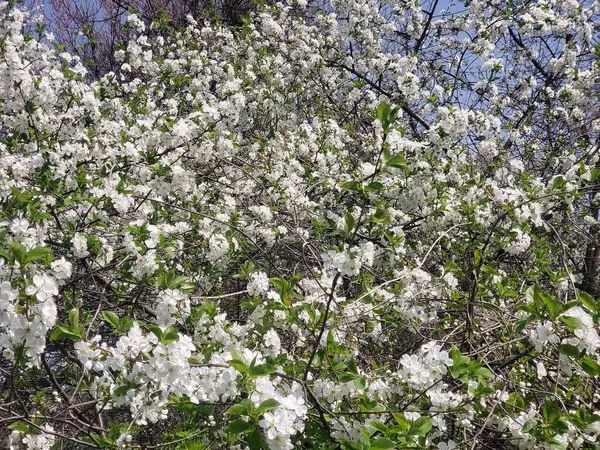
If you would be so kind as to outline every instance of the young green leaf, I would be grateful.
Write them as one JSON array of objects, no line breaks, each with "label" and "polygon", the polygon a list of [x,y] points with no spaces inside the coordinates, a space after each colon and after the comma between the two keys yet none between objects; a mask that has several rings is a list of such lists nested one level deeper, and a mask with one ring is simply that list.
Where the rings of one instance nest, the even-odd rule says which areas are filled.
[{"label": "young green leaf", "polygon": [[102,316],[105,321],[113,327],[113,328],[118,329],[120,328],[120,321],[117,315],[114,313],[110,311],[102,311]]},{"label": "young green leaf", "polygon": [[273,409],[281,405],[280,404],[279,402],[273,399],[268,399],[264,401],[263,401],[256,410],[256,414],[260,414],[268,410]]},{"label": "young green leaf", "polygon": [[234,434],[238,434],[248,429],[251,425],[250,423],[245,421],[241,419],[235,419],[228,424],[226,428],[227,431]]}]

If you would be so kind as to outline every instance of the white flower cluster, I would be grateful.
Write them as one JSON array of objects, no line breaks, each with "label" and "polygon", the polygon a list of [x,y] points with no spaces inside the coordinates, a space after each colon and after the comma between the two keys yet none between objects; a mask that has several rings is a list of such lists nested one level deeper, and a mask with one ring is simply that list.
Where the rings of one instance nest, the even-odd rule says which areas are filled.
[{"label": "white flower cluster", "polygon": [[280,405],[271,411],[265,412],[259,424],[264,430],[269,448],[275,450],[290,450],[294,448],[290,438],[298,432],[303,431],[305,418],[308,411],[302,386],[296,382],[289,383],[280,382],[276,385],[267,377],[261,377],[256,381],[255,391],[249,396],[257,408],[265,400],[273,399]]},{"label": "white flower cluster", "polygon": [[177,289],[167,289],[158,296],[155,308],[157,324],[162,327],[166,327],[173,324],[177,321],[176,316],[178,315],[180,319],[185,319],[190,313],[190,301],[189,297],[183,294]]},{"label": "white flower cluster", "polygon": [[512,255],[516,255],[524,253],[529,247],[531,243],[530,236],[519,229],[516,229],[512,231],[517,234],[513,241],[512,239],[508,244],[505,249],[508,253]]},{"label": "white flower cluster", "polygon": [[[13,349],[20,345],[24,346],[25,354],[31,358],[31,364],[39,365],[39,357],[45,348],[47,332],[55,325],[57,318],[57,309],[54,299],[59,294],[58,287],[58,281],[52,276],[45,273],[39,272],[29,282],[23,294],[13,287],[9,281],[1,281],[0,286],[0,349],[5,357],[12,358],[14,354]],[[26,308],[17,307],[26,296],[33,300],[26,303]]]},{"label": "white flower cluster", "polygon": [[265,295],[269,288],[269,280],[267,275],[263,272],[257,272],[250,275],[250,280],[247,286],[247,290],[249,295],[254,296],[260,296]]},{"label": "white flower cluster", "polygon": [[600,361],[600,356],[596,355],[597,350],[600,349],[600,337],[597,330],[597,326],[594,322],[593,317],[585,311],[582,307],[576,306],[563,313],[562,316],[575,319],[574,337],[565,340],[565,342],[576,347],[581,351],[585,351],[589,355],[595,355]]},{"label": "white flower cluster", "polygon": [[546,321],[537,325],[535,329],[530,331],[530,338],[532,342],[535,346],[537,351],[541,351],[548,343],[553,344],[557,344],[559,341],[559,337],[555,334],[554,329],[554,324],[550,321]]},{"label": "white flower cluster", "polygon": [[339,272],[342,276],[352,276],[357,275],[360,271],[362,264],[360,256],[357,252],[337,252],[334,250],[330,250],[322,256],[325,271],[326,270]]},{"label": "white flower cluster", "polygon": [[46,424],[39,427],[39,433],[37,429],[30,433],[26,433],[16,430],[12,431],[9,437],[8,444],[8,450],[20,450],[24,448],[28,450],[51,450],[56,442],[57,440],[54,434],[55,430],[52,426]]},{"label": "white flower cluster", "polygon": [[[101,397],[106,390],[114,395],[114,406],[128,406],[137,424],[153,423],[166,417],[169,398],[172,394],[188,396],[193,403],[224,401],[236,395],[237,391],[236,380],[239,373],[232,368],[224,369],[216,366],[226,364],[227,359],[217,354],[212,355],[211,362],[216,367],[191,367],[188,361],[196,349],[189,336],[179,334],[174,342],[161,343],[154,333],[144,333],[136,322],[126,335],[119,338],[114,348],[100,341],[100,335],[88,342],[80,341],[74,344],[78,356],[84,367],[104,373],[92,383],[91,390]],[[127,387],[122,392],[118,391],[122,387]]]},{"label": "white flower cluster", "polygon": [[403,355],[400,361],[402,367],[398,373],[401,378],[410,386],[415,389],[422,389],[432,385],[443,377],[447,372],[447,367],[452,366],[453,362],[447,351],[442,350],[442,346],[433,342],[423,345],[418,353],[410,355]]},{"label": "white flower cluster", "polygon": [[72,239],[73,255],[78,258],[86,258],[89,254],[87,240],[86,236],[80,233],[76,233]]},{"label": "white flower cluster", "polygon": [[[251,431],[272,449],[310,448],[313,430],[328,424],[333,439],[322,447],[345,445],[337,437],[359,442],[369,427],[425,423],[419,445],[448,450],[464,444],[474,448],[490,429],[522,447],[566,446],[583,435],[597,441],[600,427],[588,421],[595,394],[580,377],[594,377],[599,356],[595,270],[591,270],[598,224],[594,202],[600,110],[596,96],[600,67],[592,59],[598,43],[593,31],[600,12],[599,3],[564,0],[524,3],[513,11],[494,1],[472,0],[464,11],[426,12],[418,1],[334,0],[315,12],[302,0],[259,9],[236,32],[209,21],[200,26],[192,17],[182,30],[146,29],[146,16],[131,14],[126,18],[127,41],[115,55],[116,70],[94,81],[76,57],[55,51],[29,32],[37,22],[21,8],[0,0],[0,290],[0,350],[14,370],[1,370],[10,414],[43,418],[39,432],[12,432],[9,446],[45,449],[63,445],[61,435],[90,438],[120,427],[117,445],[135,447],[145,425],[168,418],[175,395],[195,404],[252,401],[256,408],[269,399],[278,403],[255,419]],[[447,351],[452,343],[470,344],[471,361],[509,361],[523,338],[536,349],[498,378],[461,369]],[[532,382],[558,397],[555,380],[578,396],[563,396],[557,431],[530,432],[545,419],[539,407],[518,407],[518,400],[533,403]],[[251,446],[247,434],[234,435],[210,416],[198,439],[213,448]],[[558,305],[528,304],[523,289],[534,282],[561,295]],[[413,354],[397,354],[397,339],[402,328],[432,340]],[[275,289],[267,274],[280,277],[294,289]],[[46,390],[57,388],[71,401],[56,401]],[[190,305],[192,285],[207,298]],[[245,290],[237,275],[253,265]],[[98,408],[78,409],[91,396],[98,402]],[[514,318],[528,321],[519,336]],[[110,422],[102,424],[93,413],[101,410]],[[564,267],[564,248],[570,249],[570,267]],[[587,288],[592,298],[582,302],[578,295]],[[170,284],[174,277],[186,276],[186,283]],[[451,376],[461,380],[450,388]]]}]

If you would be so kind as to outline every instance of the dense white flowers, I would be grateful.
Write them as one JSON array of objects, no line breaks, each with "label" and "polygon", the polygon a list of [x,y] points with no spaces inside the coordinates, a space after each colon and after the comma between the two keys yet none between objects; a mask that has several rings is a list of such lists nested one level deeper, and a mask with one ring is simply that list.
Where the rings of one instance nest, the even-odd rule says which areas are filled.
[{"label": "dense white flowers", "polygon": [[513,241],[510,242],[506,247],[507,252],[514,255],[523,253],[529,248],[531,241],[529,235],[525,233],[522,230],[518,229],[513,231],[516,235]]},{"label": "dense white flowers", "polygon": [[267,379],[263,378],[256,382],[256,391],[251,398],[257,407],[265,400],[274,400],[279,403],[279,406],[273,410],[265,413],[259,423],[260,427],[264,429],[269,447],[273,449],[290,450],[294,448],[290,438],[299,431],[303,430],[305,416],[308,410],[304,398],[304,394],[300,385],[294,382],[290,384],[284,383],[278,386]]},{"label": "dense white flowers", "polygon": [[274,329],[270,329],[272,330],[267,331],[263,337],[263,341],[264,353],[270,356],[275,357],[281,353],[281,341],[277,333]]},{"label": "dense white flowers", "polygon": [[360,271],[362,264],[360,256],[353,252],[336,252],[335,250],[331,250],[322,255],[325,270],[334,270],[345,276],[350,276],[357,275]]},{"label": "dense white flowers", "polygon": [[398,374],[412,387],[416,389],[422,389],[433,384],[440,379],[446,372],[448,366],[452,366],[453,362],[448,355],[448,352],[441,350],[441,345],[432,342],[422,346],[419,354],[403,355],[400,361],[402,368]]},{"label": "dense white flowers", "polygon": [[83,235],[77,232],[72,239],[72,249],[74,256],[79,258],[83,258],[89,255],[87,244],[87,238]]},{"label": "dense white flowers", "polygon": [[52,426],[46,424],[40,427],[39,432],[37,429],[29,433],[25,433],[15,430],[10,434],[8,446],[9,450],[19,450],[24,447],[28,450],[51,450],[56,442],[56,438],[54,434],[55,431]]},{"label": "dense white flowers", "polygon": [[264,272],[259,272],[251,274],[249,284],[248,282],[247,288],[248,294],[252,296],[259,296],[264,294],[268,291],[269,287],[269,280],[267,276]]},{"label": "dense white flowers", "polygon": [[575,319],[574,336],[568,339],[568,343],[575,346],[593,356],[600,347],[600,338],[593,319],[583,308],[577,306],[562,314],[567,319]]},{"label": "dense white flowers", "polygon": [[38,301],[43,302],[50,299],[54,296],[58,295],[58,287],[55,280],[51,277],[45,274],[40,274],[33,277],[33,284],[28,286],[25,291],[27,295],[35,295]]},{"label": "dense white flowers", "polygon": [[[217,448],[400,448],[417,446],[447,450],[508,442],[522,448],[591,446],[600,434],[591,405],[598,401],[594,387],[600,374],[598,202],[598,38],[593,32],[600,13],[599,5],[565,0],[525,3],[518,8],[475,0],[459,11],[413,2],[362,0],[332,1],[320,8],[295,0],[251,13],[236,30],[192,18],[179,31],[146,20],[143,14],[129,14],[113,72],[94,80],[77,58],[48,46],[36,33],[35,16],[0,0],[0,383],[7,394],[0,398],[1,419],[11,426],[8,448],[50,449],[64,444],[131,447],[163,445],[167,434],[153,424],[174,417],[172,435]],[[187,416],[196,416],[202,425],[188,425]]]},{"label": "dense white flowers", "polygon": [[489,58],[482,66],[484,69],[489,70],[496,72],[502,71],[504,66],[504,64],[502,60],[498,58]]},{"label": "dense white flowers", "polygon": [[63,257],[63,258],[57,260],[52,262],[51,266],[53,273],[54,277],[55,277],[59,280],[64,280],[70,277],[72,273],[72,264]]}]

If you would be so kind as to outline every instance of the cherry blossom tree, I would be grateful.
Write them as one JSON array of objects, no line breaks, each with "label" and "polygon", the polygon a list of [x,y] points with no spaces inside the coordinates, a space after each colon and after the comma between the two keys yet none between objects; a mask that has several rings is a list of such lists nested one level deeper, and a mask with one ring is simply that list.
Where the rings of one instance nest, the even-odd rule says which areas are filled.
[{"label": "cherry blossom tree", "polygon": [[179,28],[129,12],[123,25],[128,40],[114,52],[115,69],[96,78],[81,61],[44,34],[43,17],[12,2],[0,1],[0,355],[0,435],[9,449],[97,448],[262,449],[595,449],[600,444],[600,373],[599,298],[600,81],[599,2],[569,0],[440,2],[351,0],[314,3],[294,0],[257,9],[237,29],[191,17]]},{"label": "cherry blossom tree", "polygon": [[79,56],[89,73],[97,77],[105,74],[110,71],[116,72],[120,66],[113,57],[120,45],[128,40],[128,32],[123,26],[129,13],[134,10],[145,23],[150,24],[155,20],[163,24],[168,22],[169,26],[177,28],[186,25],[186,15],[192,15],[196,20],[220,18],[221,22],[233,27],[240,26],[244,17],[260,3],[255,0],[75,0],[48,0],[46,4],[47,25],[49,30],[55,35],[56,39],[69,53]]}]

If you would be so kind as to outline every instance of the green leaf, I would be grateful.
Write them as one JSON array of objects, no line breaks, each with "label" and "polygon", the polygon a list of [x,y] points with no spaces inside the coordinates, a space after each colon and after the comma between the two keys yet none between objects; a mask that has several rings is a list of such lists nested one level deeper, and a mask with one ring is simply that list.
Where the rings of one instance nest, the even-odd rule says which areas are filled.
[{"label": "green leaf", "polygon": [[241,419],[236,419],[232,421],[231,421],[226,428],[227,431],[234,434],[238,434],[248,429],[251,425],[250,423],[245,421]]},{"label": "green leaf", "polygon": [[117,388],[115,389],[114,394],[117,396],[122,396],[126,395],[127,392],[132,389],[136,389],[138,386],[137,384],[132,382],[129,380],[123,380],[123,384],[122,384]]},{"label": "green leaf", "polygon": [[552,183],[552,188],[555,189],[560,190],[564,190],[566,187],[566,181],[563,176],[559,175],[553,178]]},{"label": "green leaf", "polygon": [[354,386],[358,389],[364,390],[366,387],[366,381],[364,377],[359,377],[354,379]]},{"label": "green leaf", "polygon": [[282,278],[276,277],[268,279],[270,282],[281,291],[282,290],[286,289],[288,284],[286,280]]},{"label": "green leaf", "polygon": [[122,331],[127,331],[133,326],[134,322],[131,318],[127,317],[123,317],[121,320],[120,327]]},{"label": "green leaf", "polygon": [[363,448],[358,444],[353,442],[345,439],[339,438],[338,439],[338,440],[342,446],[341,448],[345,450],[360,450]]},{"label": "green leaf", "polygon": [[453,361],[453,365],[449,367],[450,373],[453,378],[459,379],[462,381],[466,381],[467,376],[469,369],[470,358],[462,356],[462,355],[456,346],[452,346],[450,353],[450,356]]},{"label": "green leaf", "polygon": [[19,263],[24,264],[25,262],[27,252],[25,248],[21,243],[13,241],[9,241],[7,245],[9,249]]},{"label": "green leaf", "polygon": [[[569,431],[569,427],[565,421],[561,420],[555,420],[551,423],[550,428],[557,434],[561,434],[566,433]],[[554,439],[551,439],[557,444],[555,448],[561,449],[565,449],[564,444]]]},{"label": "green leaf", "polygon": [[244,356],[243,355],[240,351],[236,349],[232,349],[231,352],[232,359],[237,360],[243,361],[244,360]]},{"label": "green leaf", "polygon": [[240,404],[235,404],[237,405],[233,405],[226,410],[226,414],[233,415],[244,415],[248,413],[247,409],[244,405]]},{"label": "green leaf", "polygon": [[259,431],[258,430],[254,430],[249,434],[248,439],[248,446],[250,450],[259,450],[263,447],[263,443],[261,435]]},{"label": "green leaf", "polygon": [[340,376],[340,382],[343,383],[348,383],[356,379],[356,375],[351,373],[345,373]]},{"label": "green leaf", "polygon": [[567,324],[570,330],[573,330],[582,326],[581,320],[575,317],[567,316],[561,316],[559,320],[566,324]]},{"label": "green leaf", "polygon": [[[375,223],[389,224],[392,222],[391,221],[385,209],[377,209],[375,213],[372,215],[370,220]],[[392,241],[392,238],[388,240]]]},{"label": "green leaf", "polygon": [[423,436],[427,434],[431,430],[432,426],[432,420],[428,417],[421,417],[412,423],[409,430],[407,434],[410,436]]},{"label": "green leaf", "polygon": [[246,408],[249,414],[254,414],[255,410],[254,403],[247,398],[240,400],[240,404]]},{"label": "green leaf", "polygon": [[400,413],[392,413],[392,414],[398,425],[404,433],[408,433],[407,432],[409,428],[409,425],[404,415]]},{"label": "green leaf", "polygon": [[580,364],[583,370],[588,374],[592,376],[596,376],[600,375],[600,365],[599,365],[589,357],[587,356],[586,356],[581,359]]},{"label": "green leaf", "polygon": [[168,279],[167,281],[168,283],[167,287],[171,289],[176,289],[180,287],[183,283],[187,282],[188,278],[185,276],[177,276],[172,279]]},{"label": "green leaf", "polygon": [[386,409],[376,400],[367,400],[367,398],[361,398],[360,403],[360,407],[361,411],[371,411],[375,412],[379,411],[383,411]]},{"label": "green leaf", "polygon": [[73,330],[66,326],[62,325],[58,325],[55,329],[50,336],[50,340],[54,341],[69,340],[81,340],[82,336]]},{"label": "green leaf", "polygon": [[377,110],[377,116],[382,125],[383,128],[386,133],[389,127],[392,110],[391,106],[387,102],[383,102],[378,105]]},{"label": "green leaf", "polygon": [[102,316],[105,321],[116,329],[120,329],[120,321],[117,315],[114,313],[110,311],[102,311]]},{"label": "green leaf", "polygon": [[146,328],[154,334],[158,340],[160,342],[162,338],[162,330],[159,326],[150,324],[152,325],[146,325]]},{"label": "green leaf", "polygon": [[365,191],[370,192],[376,192],[381,190],[385,187],[384,186],[382,183],[374,181],[365,186]]},{"label": "green leaf", "polygon": [[228,364],[235,368],[239,372],[243,374],[249,373],[248,372],[248,367],[246,363],[240,360],[236,359],[231,359],[233,360],[228,361]]},{"label": "green leaf", "polygon": [[361,184],[355,181],[349,181],[341,184],[340,187],[346,190],[354,191],[359,192],[361,189]]},{"label": "green leaf", "polygon": [[8,430],[17,431],[24,433],[30,433],[31,431],[30,426],[23,422],[20,421],[14,422],[7,426]]},{"label": "green leaf", "polygon": [[386,437],[382,437],[384,438],[379,438],[372,441],[371,440],[371,444],[370,448],[374,450],[379,450],[392,449],[396,447],[396,444],[390,439]]},{"label": "green leaf", "polygon": [[391,125],[396,119],[399,108],[398,107],[392,108],[387,102],[383,102],[378,105],[377,110],[377,116],[382,125],[382,128],[386,134],[389,130]]},{"label": "green leaf", "polygon": [[269,374],[274,372],[277,370],[276,367],[269,364],[260,364],[262,365],[255,366],[250,369],[250,375],[254,377],[256,376],[260,376]]},{"label": "green leaf", "polygon": [[598,313],[597,303],[596,302],[594,298],[589,294],[585,292],[581,291],[578,294],[578,298],[583,305],[587,307],[590,311],[594,313]]},{"label": "green leaf", "polygon": [[329,330],[327,336],[326,342],[328,347],[334,343],[334,335],[332,331],[333,330]]},{"label": "green leaf", "polygon": [[280,404],[279,402],[273,399],[268,399],[264,401],[263,401],[256,410],[256,414],[260,414],[268,410],[273,409],[281,405]]},{"label": "green leaf", "polygon": [[578,348],[572,345],[568,344],[562,344],[558,345],[560,353],[576,358],[578,357],[580,352],[579,352]]},{"label": "green leaf", "polygon": [[348,368],[353,374],[357,375],[358,373],[358,368],[356,362],[354,358],[351,358],[349,362],[348,363]]},{"label": "green leaf", "polygon": [[474,374],[478,376],[479,378],[488,379],[493,377],[494,375],[490,370],[484,367],[480,367],[475,370]]},{"label": "green leaf", "polygon": [[388,166],[399,168],[407,168],[407,160],[403,157],[399,155],[395,155],[390,158],[386,163],[387,167]]},{"label": "green leaf", "polygon": [[528,315],[530,316],[520,318],[516,323],[515,326],[515,332],[519,333],[523,332],[522,331],[529,322],[535,318],[535,315]]},{"label": "green leaf", "polygon": [[368,425],[375,429],[385,434],[386,433],[388,432],[389,428],[389,427],[382,422],[380,421],[373,421]]},{"label": "green leaf", "polygon": [[546,422],[550,423],[560,418],[561,414],[560,413],[560,409],[557,401],[550,401],[542,406],[542,415]]},{"label": "green leaf", "polygon": [[32,198],[33,194],[29,193],[25,193],[21,192],[17,187],[11,186],[11,190],[13,197],[18,203],[25,204],[29,202]]},{"label": "green leaf", "polygon": [[355,221],[353,217],[350,213],[346,213],[344,217],[345,223],[345,229],[346,233],[350,234],[352,231],[354,227],[355,223]]},{"label": "green leaf", "polygon": [[160,342],[166,345],[176,341],[180,338],[179,337],[177,330],[173,327],[169,327],[162,333]]},{"label": "green leaf", "polygon": [[73,308],[69,313],[69,321],[72,327],[78,327],[79,323],[79,308]]},{"label": "green leaf", "polygon": [[41,259],[51,254],[51,250],[49,248],[43,247],[39,247],[37,248],[31,249],[31,250],[27,252],[25,256],[24,263],[28,263],[36,260]]},{"label": "green leaf", "polygon": [[557,317],[557,316],[562,310],[562,304],[550,296],[541,292],[538,288],[534,294],[541,299],[546,306],[550,312],[553,318]]},{"label": "green leaf", "polygon": [[526,289],[525,293],[525,297],[527,301],[528,304],[533,303],[535,303],[535,292],[537,288],[537,286],[530,286]]},{"label": "green leaf", "polygon": [[519,409],[523,409],[525,406],[525,402],[523,398],[520,394],[516,392],[512,392],[509,396],[509,398],[506,403],[511,406],[514,406]]}]

